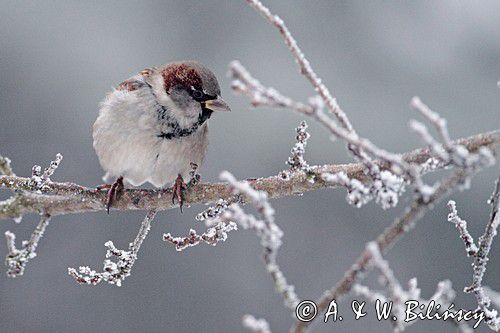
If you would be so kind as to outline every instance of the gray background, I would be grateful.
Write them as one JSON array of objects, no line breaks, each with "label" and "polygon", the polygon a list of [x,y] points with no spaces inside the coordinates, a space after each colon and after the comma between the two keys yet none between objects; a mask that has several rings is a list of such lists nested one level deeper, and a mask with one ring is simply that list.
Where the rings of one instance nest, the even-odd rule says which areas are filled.
[{"label": "gray background", "polygon": [[[110,2],[44,1],[0,1],[0,153],[12,158],[16,173],[29,176],[32,164],[46,165],[57,152],[64,154],[64,160],[53,179],[93,186],[99,183],[102,172],[92,147],[91,127],[97,115],[98,103],[110,88],[145,67],[181,59],[199,59],[218,75],[224,96],[234,112],[211,118],[210,149],[201,174],[206,181],[213,181],[224,168],[241,178],[272,175],[284,168],[300,116],[290,112],[264,109],[250,110],[246,98],[232,95],[225,75],[229,61],[239,59],[256,77],[301,101],[313,94],[275,30],[242,1],[118,1]],[[131,275],[121,288],[105,284],[94,287],[77,285],[66,273],[67,267],[86,265],[101,269],[107,239],[123,249],[135,235],[143,213],[115,212],[55,217],[39,247],[39,256],[28,265],[25,276],[14,280],[0,275],[0,331],[5,332],[75,332],[82,331],[137,332],[241,332],[241,315],[248,313],[267,318],[275,332],[286,332],[292,320],[264,270],[258,240],[251,232],[239,231],[217,247],[201,246],[178,253],[161,239],[163,232],[186,234],[190,227],[204,228],[192,218],[204,207],[198,206],[184,211],[173,210],[159,214]],[[411,96],[417,95],[448,119],[452,136],[461,137],[498,128],[500,61],[500,2],[434,1],[402,2],[360,1],[266,1],[285,20],[312,63],[347,112],[358,131],[386,149],[401,152],[420,146],[420,141],[406,129],[409,118],[418,117],[408,106]],[[343,190],[323,190],[271,202],[277,210],[277,222],[286,234],[278,261],[302,298],[314,299],[340,279],[368,241],[373,239],[400,213],[407,198],[395,209],[384,211],[372,204],[357,210],[345,203]],[[438,281],[451,278],[458,292],[458,305],[473,308],[473,298],[460,292],[471,280],[470,261],[464,257],[463,245],[452,225],[446,222],[447,208],[441,202],[387,256],[401,282],[417,276],[425,298],[432,294]],[[498,169],[498,165],[477,176],[470,191],[453,195],[475,238],[482,232],[490,210],[486,203]],[[310,164],[352,161],[341,142],[331,143],[327,132],[310,120],[311,137],[306,156]],[[390,331],[389,323],[378,323],[372,315],[355,323],[348,314],[349,303],[344,301],[345,322],[315,325],[315,332]],[[38,220],[29,215],[19,226],[8,220],[0,223],[0,232],[15,231],[19,240],[27,238]],[[500,290],[499,240],[494,244],[485,283]],[[439,322],[418,322],[408,332],[453,331],[451,324]],[[2,244],[0,257],[7,252]]]}]

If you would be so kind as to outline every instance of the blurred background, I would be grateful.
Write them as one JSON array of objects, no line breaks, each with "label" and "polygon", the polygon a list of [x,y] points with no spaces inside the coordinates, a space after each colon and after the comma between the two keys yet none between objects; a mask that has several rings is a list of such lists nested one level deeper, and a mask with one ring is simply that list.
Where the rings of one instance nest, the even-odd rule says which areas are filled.
[{"label": "blurred background", "polygon": [[[98,104],[111,87],[146,67],[183,59],[197,59],[212,69],[220,80],[223,95],[234,111],[230,114],[216,115],[210,120],[210,145],[207,159],[201,170],[204,181],[216,181],[221,170],[229,170],[240,178],[274,175],[284,168],[301,117],[286,110],[249,109],[247,99],[231,93],[226,75],[228,62],[237,58],[261,81],[300,101],[315,93],[300,73],[278,33],[243,1],[0,1],[0,153],[11,158],[16,174],[28,176],[34,164],[47,165],[59,151],[65,158],[52,179],[93,186],[101,183],[102,171],[92,147],[91,128],[98,112]],[[104,242],[111,240],[122,249],[135,237],[144,212],[118,212],[55,216],[39,246],[37,258],[28,265],[24,276],[12,280],[0,273],[0,326],[2,332],[176,332],[244,332],[240,318],[247,313],[266,318],[274,332],[287,332],[292,321],[263,266],[258,238],[251,232],[237,231],[216,248],[203,245],[180,252],[161,240],[164,231],[183,236],[193,227],[202,232],[204,226],[192,218],[205,207],[196,205],[182,214],[177,210],[159,213],[132,273],[120,288],[103,283],[97,287],[79,286],[67,273],[67,268],[86,264],[100,271],[105,255]],[[284,19],[311,62],[348,115],[359,133],[385,148],[399,153],[422,145],[407,129],[409,118],[422,119],[407,105],[414,94],[447,118],[452,136],[457,138],[499,128],[500,28],[499,1],[449,1],[266,1],[270,8]],[[278,225],[285,231],[284,242],[277,260],[302,299],[315,299],[338,281],[364,248],[366,242],[373,239],[398,216],[410,198],[404,197],[397,208],[384,211],[373,203],[357,210],[346,203],[344,190],[325,190],[273,201]],[[471,267],[455,228],[446,221],[447,211],[444,201],[418,223],[414,231],[397,244],[387,256],[401,283],[417,276],[424,298],[431,296],[439,280],[451,279],[458,294],[456,303],[463,308],[475,308],[473,297],[461,291],[471,280]],[[489,214],[488,200],[498,171],[498,164],[475,178],[469,191],[452,195],[475,238],[482,233]],[[310,164],[352,162],[341,142],[332,143],[326,130],[309,120],[311,136],[305,156]],[[377,322],[373,313],[360,321],[352,320],[349,297],[339,305],[345,319],[342,323],[316,323],[313,332],[390,332],[390,323]],[[19,226],[9,220],[0,222],[0,233],[10,230],[16,233],[18,242],[29,237],[39,219],[27,215]],[[485,280],[493,289],[500,290],[500,240],[495,241]],[[407,332],[455,331],[449,322],[417,322]],[[366,283],[378,287],[371,273]],[[1,245],[0,258],[6,255],[6,247]]]}]

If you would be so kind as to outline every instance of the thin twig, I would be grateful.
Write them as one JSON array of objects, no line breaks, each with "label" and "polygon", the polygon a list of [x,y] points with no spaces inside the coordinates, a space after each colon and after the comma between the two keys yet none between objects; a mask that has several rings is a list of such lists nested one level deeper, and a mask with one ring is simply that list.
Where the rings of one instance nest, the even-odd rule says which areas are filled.
[{"label": "thin twig", "polygon": [[28,241],[22,241],[22,249],[17,249],[15,245],[15,234],[9,231],[5,232],[6,241],[7,241],[8,252],[5,259],[5,263],[8,268],[6,273],[10,277],[15,277],[23,275],[27,262],[37,256],[36,251],[38,244],[44,233],[49,223],[51,217],[47,214],[43,214],[37,226]]},{"label": "thin twig", "polygon": [[68,274],[76,279],[79,284],[96,285],[103,281],[119,286],[121,286],[124,279],[130,275],[133,266],[138,257],[139,249],[146,238],[157,212],[156,210],[149,210],[142,222],[137,235],[133,242],[129,244],[128,250],[120,250],[116,248],[112,241],[105,242],[105,245],[108,249],[106,256],[106,258],[115,257],[119,260],[115,262],[107,258],[104,262],[104,267],[102,272],[98,272],[87,266],[80,266],[78,270],[74,268],[68,268]]},{"label": "thin twig", "polygon": [[[485,316],[485,321],[492,330],[500,331],[500,318],[496,309],[490,309],[491,301],[482,284],[484,275],[486,270],[492,243],[500,223],[500,176],[496,182],[495,189],[489,201],[491,208],[490,218],[487,224],[483,235],[479,238],[477,246],[473,242],[472,238],[465,228],[459,228],[462,238],[466,244],[466,248],[470,248],[470,241],[474,247],[475,251],[471,253],[468,249],[468,254],[474,256],[473,271],[473,283],[463,291],[467,293],[473,293],[478,304],[478,310],[484,312]],[[452,202],[451,207],[452,222],[459,221],[457,225],[466,226],[466,222],[460,219]],[[466,235],[464,238],[464,232]]]},{"label": "thin twig", "polygon": [[269,21],[273,25],[279,30],[296,61],[299,64],[301,72],[309,81],[314,88],[326,103],[327,107],[335,116],[344,129],[348,132],[355,133],[353,128],[347,116],[339,106],[326,86],[322,82],[321,78],[314,71],[300,48],[283,21],[280,17],[271,13],[269,9],[262,4],[259,0],[247,0],[247,3],[255,9]]}]

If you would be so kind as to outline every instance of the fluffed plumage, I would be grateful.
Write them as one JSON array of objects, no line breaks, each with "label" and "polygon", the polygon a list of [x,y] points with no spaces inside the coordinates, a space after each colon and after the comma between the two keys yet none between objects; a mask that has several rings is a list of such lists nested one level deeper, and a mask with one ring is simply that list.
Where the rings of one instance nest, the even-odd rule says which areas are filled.
[{"label": "fluffed plumage", "polygon": [[155,68],[147,69],[123,82],[106,96],[100,107],[99,115],[93,126],[94,147],[100,162],[106,173],[104,177],[105,182],[123,176],[126,183],[136,186],[149,182],[158,188],[168,184],[172,184],[179,174],[185,179],[191,170],[190,163],[201,165],[206,154],[208,143],[208,121],[213,111],[230,111],[229,107],[220,97],[220,89],[216,78],[212,72],[202,65],[193,61],[183,61],[169,64]]}]

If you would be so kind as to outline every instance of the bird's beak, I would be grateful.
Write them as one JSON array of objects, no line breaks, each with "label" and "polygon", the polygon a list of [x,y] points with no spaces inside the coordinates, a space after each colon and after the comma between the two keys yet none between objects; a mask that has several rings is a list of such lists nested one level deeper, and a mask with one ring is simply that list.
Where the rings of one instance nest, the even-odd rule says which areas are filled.
[{"label": "bird's beak", "polygon": [[216,112],[221,111],[227,112],[231,110],[228,104],[220,97],[216,98],[218,99],[208,100],[204,102],[205,108]]}]

